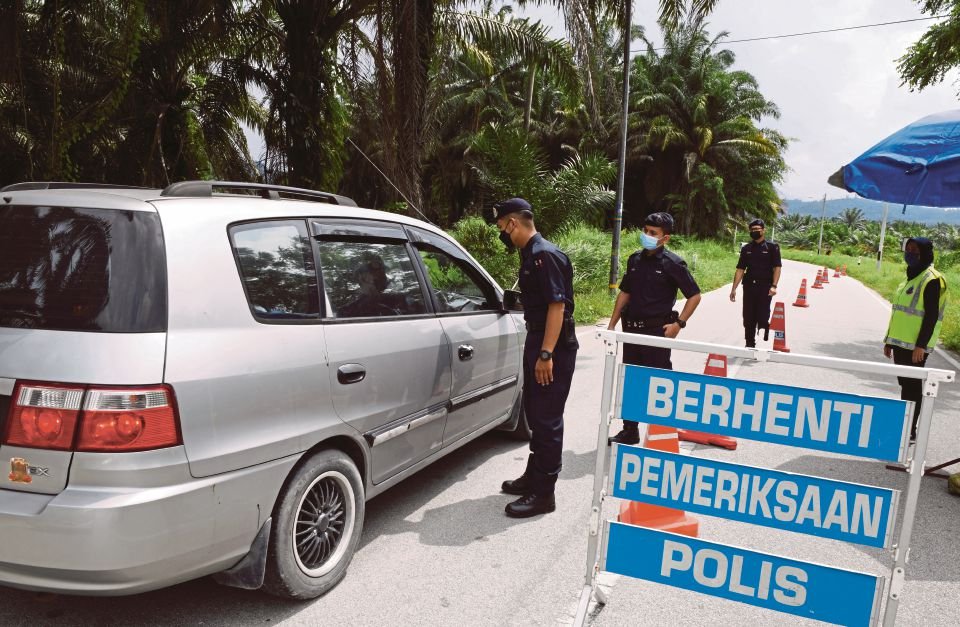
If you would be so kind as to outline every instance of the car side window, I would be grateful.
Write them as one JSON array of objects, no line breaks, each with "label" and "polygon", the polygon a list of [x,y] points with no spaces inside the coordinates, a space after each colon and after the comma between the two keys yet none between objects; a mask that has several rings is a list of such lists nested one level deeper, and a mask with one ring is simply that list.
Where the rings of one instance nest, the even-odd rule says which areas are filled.
[{"label": "car side window", "polygon": [[405,244],[350,240],[341,241],[325,238],[319,242],[319,258],[324,287],[330,307],[326,317],[341,319],[377,317],[392,317],[427,313],[423,292],[416,271]]},{"label": "car side window", "polygon": [[493,298],[492,288],[485,282],[474,276],[466,263],[428,245],[418,244],[417,249],[426,268],[437,305],[437,313],[457,313],[498,309]]},{"label": "car side window", "polygon": [[319,292],[315,265],[305,223],[300,221],[271,221],[259,223],[236,225],[229,229],[229,234],[251,310],[256,319],[265,321],[320,318]]}]

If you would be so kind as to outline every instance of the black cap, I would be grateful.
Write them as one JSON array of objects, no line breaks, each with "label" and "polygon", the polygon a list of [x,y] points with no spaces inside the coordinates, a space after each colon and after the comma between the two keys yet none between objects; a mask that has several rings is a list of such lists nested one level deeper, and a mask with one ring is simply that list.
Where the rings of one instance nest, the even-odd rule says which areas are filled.
[{"label": "black cap", "polygon": [[748,228],[756,226],[758,226],[762,228],[765,228],[765,224],[763,220],[758,218],[759,219],[755,219],[749,223]]},{"label": "black cap", "polygon": [[657,213],[652,213],[647,216],[644,224],[650,226],[662,228],[666,234],[671,234],[674,227],[674,220],[671,214],[666,212],[655,212]]},{"label": "black cap", "polygon": [[516,197],[493,204],[493,219],[496,220],[508,214],[520,212],[528,212],[530,218],[533,215],[531,205],[523,198]]}]

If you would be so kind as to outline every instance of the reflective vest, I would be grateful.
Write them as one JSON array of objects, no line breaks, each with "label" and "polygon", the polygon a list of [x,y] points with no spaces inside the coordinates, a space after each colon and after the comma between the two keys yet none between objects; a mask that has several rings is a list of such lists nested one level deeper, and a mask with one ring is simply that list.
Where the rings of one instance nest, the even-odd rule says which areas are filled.
[{"label": "reflective vest", "polygon": [[893,310],[884,343],[911,350],[915,348],[924,315],[923,293],[929,281],[940,280],[940,292],[937,321],[927,347],[922,347],[930,353],[936,345],[941,329],[946,298],[946,283],[942,274],[931,266],[912,279],[900,284],[892,304]]}]

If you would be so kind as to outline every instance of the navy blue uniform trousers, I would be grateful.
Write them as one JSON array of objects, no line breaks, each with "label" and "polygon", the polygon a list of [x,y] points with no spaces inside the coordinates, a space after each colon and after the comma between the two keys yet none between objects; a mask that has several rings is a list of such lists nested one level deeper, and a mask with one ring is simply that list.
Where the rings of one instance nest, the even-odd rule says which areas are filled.
[{"label": "navy blue uniform trousers", "polygon": [[772,298],[769,293],[772,283],[759,281],[755,283],[745,281],[743,285],[743,320],[746,343],[753,343],[759,327],[764,330],[769,326],[770,316],[770,309]]},{"label": "navy blue uniform trousers", "polygon": [[[671,349],[635,344],[623,343],[623,363],[637,365],[672,370]],[[635,332],[637,334],[664,337],[665,332],[661,325]],[[629,424],[636,425],[636,422],[624,420],[625,425]]]},{"label": "navy blue uniform trousers", "polygon": [[527,420],[532,432],[530,447],[531,453],[525,474],[530,479],[535,495],[552,495],[562,466],[563,414],[573,377],[577,351],[565,348],[560,341],[553,354],[553,382],[545,387],[536,382],[535,369],[542,348],[543,332],[529,332],[526,338],[523,356],[524,387],[523,400]]}]

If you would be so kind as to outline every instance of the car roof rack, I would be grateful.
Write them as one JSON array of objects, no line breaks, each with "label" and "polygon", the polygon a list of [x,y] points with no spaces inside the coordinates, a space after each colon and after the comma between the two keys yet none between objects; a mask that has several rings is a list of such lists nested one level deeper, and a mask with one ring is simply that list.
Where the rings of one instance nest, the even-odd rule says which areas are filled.
[{"label": "car roof rack", "polygon": [[47,190],[68,189],[138,189],[145,190],[154,188],[100,183],[62,182],[24,182],[11,184],[0,189],[0,192],[17,191]]},{"label": "car roof rack", "polygon": [[[319,202],[348,206],[357,206],[356,202],[347,197],[331,193],[301,188],[259,183],[220,181],[197,180],[179,182],[170,185],[161,191],[161,196],[192,197],[209,197],[217,193],[240,192],[245,195],[253,195],[249,192],[254,192],[259,196],[266,199],[286,199]],[[225,190],[220,192],[214,190]]]}]

